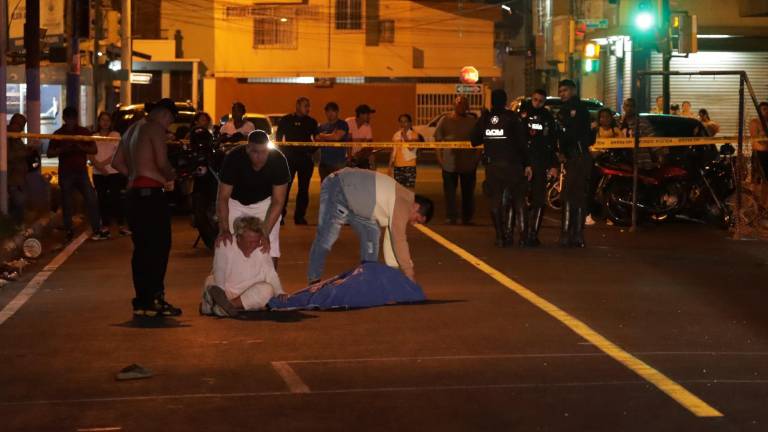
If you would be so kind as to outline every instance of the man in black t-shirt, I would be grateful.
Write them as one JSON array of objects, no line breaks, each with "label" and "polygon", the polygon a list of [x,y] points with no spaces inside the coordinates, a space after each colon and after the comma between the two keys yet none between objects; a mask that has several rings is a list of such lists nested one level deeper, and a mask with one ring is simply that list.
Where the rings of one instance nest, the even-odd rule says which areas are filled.
[{"label": "man in black t-shirt", "polygon": [[237,217],[246,215],[257,217],[263,221],[264,231],[270,235],[264,237],[262,249],[265,253],[269,252],[277,269],[277,260],[280,255],[279,240],[280,214],[286,200],[288,185],[291,179],[290,172],[286,158],[279,150],[268,148],[269,138],[265,131],[257,130],[249,134],[247,144],[237,148],[229,153],[224,160],[218,195],[217,212],[219,223],[219,235],[216,242],[217,246],[233,241],[232,233],[234,221]]},{"label": "man in black t-shirt", "polygon": [[[296,225],[307,225],[305,217],[309,201],[309,186],[314,168],[313,154],[317,151],[317,146],[286,146],[282,149],[288,161],[291,173],[291,181],[288,186],[289,195],[294,176],[298,173],[298,188],[294,213],[294,221]],[[309,116],[310,106],[309,98],[301,97],[296,101],[296,109],[295,113],[284,116],[280,120],[276,134],[278,142],[292,141],[299,142],[311,142],[319,126],[316,120]],[[283,218],[285,218],[287,210],[284,206],[282,213]]]}]

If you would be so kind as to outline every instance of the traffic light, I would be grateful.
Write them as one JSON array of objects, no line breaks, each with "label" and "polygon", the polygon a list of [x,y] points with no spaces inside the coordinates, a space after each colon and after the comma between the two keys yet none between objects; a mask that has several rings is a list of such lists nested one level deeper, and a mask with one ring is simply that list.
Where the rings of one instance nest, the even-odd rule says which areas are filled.
[{"label": "traffic light", "polygon": [[697,36],[697,16],[685,14],[677,14],[673,16],[671,21],[672,29],[672,34],[676,36],[678,42],[677,47],[680,54],[696,53],[698,51]]},{"label": "traffic light", "polygon": [[632,15],[633,30],[632,37],[634,43],[643,48],[647,48],[655,46],[657,39],[658,29],[657,16],[657,12],[650,1],[646,0],[641,0],[638,4]]},{"label": "traffic light", "polygon": [[122,34],[121,31],[121,16],[120,12],[113,10],[107,10],[105,18],[106,26],[106,30],[105,34],[106,38],[106,43],[116,45],[120,44]]},{"label": "traffic light", "polygon": [[589,73],[598,72],[600,69],[600,54],[601,46],[596,43],[591,42],[584,45],[584,49],[582,58],[583,72],[588,74]]}]

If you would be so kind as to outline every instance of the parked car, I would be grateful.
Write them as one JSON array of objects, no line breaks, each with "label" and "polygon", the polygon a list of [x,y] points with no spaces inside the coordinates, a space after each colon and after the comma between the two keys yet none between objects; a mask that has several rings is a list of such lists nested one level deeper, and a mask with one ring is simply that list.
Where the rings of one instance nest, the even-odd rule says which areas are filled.
[{"label": "parked car", "polygon": [[[425,141],[434,141],[434,136],[435,130],[440,120],[447,115],[452,114],[452,111],[448,111],[437,116],[430,120],[427,124],[423,125],[416,125],[412,128],[424,137]],[[480,117],[480,111],[470,111],[470,115],[476,118]]]},{"label": "parked car", "polygon": [[[593,121],[597,121],[598,114],[599,110],[605,108],[605,105],[597,99],[588,98],[582,100],[587,106]],[[563,103],[560,97],[554,97],[550,96],[545,100],[545,105],[552,113],[556,117]],[[530,104],[530,97],[522,97],[522,96],[513,100],[509,105],[511,110],[520,112],[521,107],[525,104]]]},{"label": "parked car", "polygon": [[277,128],[280,121],[282,117],[286,115],[285,113],[269,113],[271,114],[267,114],[272,126],[272,133],[276,135]]},{"label": "parked car", "polygon": [[[113,115],[113,122],[117,131],[122,135],[134,123],[146,115],[144,104],[133,104],[129,105],[119,106]],[[187,102],[175,102],[178,112],[175,120],[169,128],[169,132],[175,134],[180,127],[189,128],[192,123],[193,118],[197,111],[191,103]]]},{"label": "parked car", "polygon": [[[276,123],[273,130],[273,124],[271,121],[269,116],[267,115],[255,113],[245,113],[244,119],[253,123],[256,130],[262,130],[269,133],[272,140],[275,140],[275,135]],[[231,113],[221,117],[221,126],[227,123],[231,118]]]}]

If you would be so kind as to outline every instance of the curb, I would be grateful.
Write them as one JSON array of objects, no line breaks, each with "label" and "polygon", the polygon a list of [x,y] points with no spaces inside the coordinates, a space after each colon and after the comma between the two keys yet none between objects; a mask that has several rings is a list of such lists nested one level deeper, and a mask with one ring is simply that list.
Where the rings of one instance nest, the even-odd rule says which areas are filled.
[{"label": "curb", "polygon": [[50,232],[52,227],[52,223],[59,215],[59,213],[50,213],[46,216],[40,217],[32,225],[14,236],[3,241],[0,251],[0,263],[17,258],[22,254],[22,247],[25,240],[31,237],[37,238],[42,241],[42,237]]}]

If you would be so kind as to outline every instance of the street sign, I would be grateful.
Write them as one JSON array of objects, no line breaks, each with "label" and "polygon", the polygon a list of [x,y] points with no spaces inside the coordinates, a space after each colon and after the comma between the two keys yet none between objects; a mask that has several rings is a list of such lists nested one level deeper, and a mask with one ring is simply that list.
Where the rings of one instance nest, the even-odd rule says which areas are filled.
[{"label": "street sign", "polygon": [[482,94],[482,85],[476,84],[456,84],[456,94]]},{"label": "street sign", "polygon": [[586,29],[589,30],[600,29],[604,29],[608,28],[609,23],[608,19],[579,19],[578,24],[586,25]]},{"label": "street sign", "polygon": [[130,82],[133,84],[150,84],[152,80],[152,74],[148,73],[132,72],[130,75]]}]

